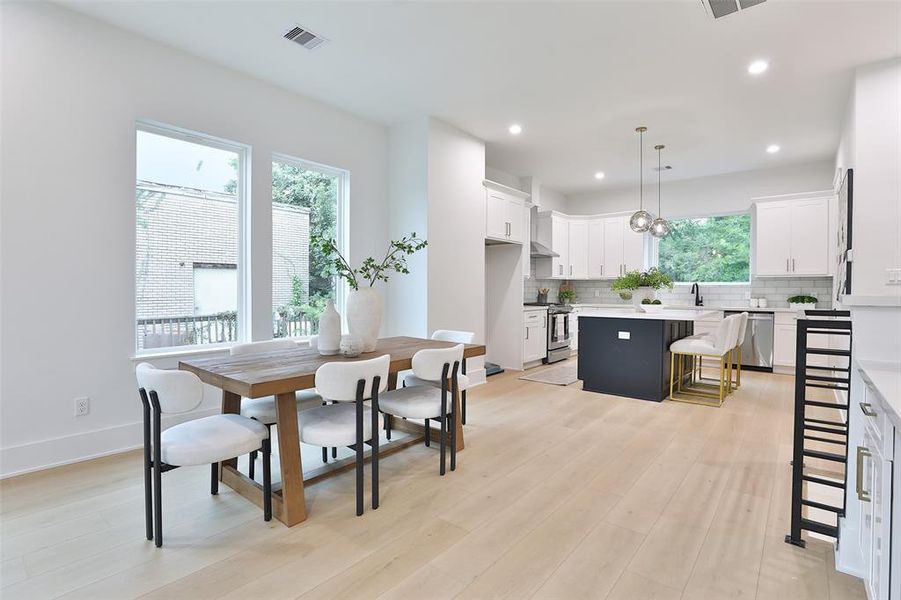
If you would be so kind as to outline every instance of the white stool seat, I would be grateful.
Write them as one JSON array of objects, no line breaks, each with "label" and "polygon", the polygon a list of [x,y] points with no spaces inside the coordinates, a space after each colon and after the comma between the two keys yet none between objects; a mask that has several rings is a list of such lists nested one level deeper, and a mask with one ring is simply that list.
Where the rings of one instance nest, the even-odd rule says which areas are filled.
[{"label": "white stool seat", "polygon": [[[405,387],[420,386],[429,386],[436,387],[440,389],[441,385],[441,381],[434,381],[420,378],[413,374],[407,374],[404,378]],[[468,376],[464,374],[458,374],[457,380],[459,391],[467,390],[470,384],[470,380]]]},{"label": "white stool seat", "polygon": [[[379,398],[379,407],[383,412],[400,417],[418,419],[436,418],[441,416],[441,389],[428,385],[401,388],[383,393]],[[447,412],[451,411],[453,398],[452,394],[448,393],[447,398]]]},{"label": "white stool seat", "polygon": [[242,416],[233,414],[221,414],[198,419],[176,425],[161,432],[161,459],[164,463],[175,466],[205,465],[225,460],[260,449],[263,440],[269,437],[268,430],[264,424]]},{"label": "white stool seat", "polygon": [[[329,447],[349,446],[356,444],[357,437],[356,428],[356,404],[341,401],[340,403],[318,407],[298,413],[300,438],[301,442],[316,446]],[[372,439],[372,414],[369,407],[363,407],[363,442]],[[382,424],[382,416],[379,414],[379,428]]]},{"label": "white stool seat", "polygon": [[682,354],[694,354],[719,356],[723,353],[718,350],[712,337],[696,336],[679,339],[670,345],[671,352]]},{"label": "white stool seat", "polygon": [[[263,424],[270,425],[277,423],[276,397],[272,396],[253,399],[242,398],[241,415],[258,421]],[[298,404],[311,402],[322,403],[322,397],[317,393],[315,389],[296,391],[296,400]]]}]

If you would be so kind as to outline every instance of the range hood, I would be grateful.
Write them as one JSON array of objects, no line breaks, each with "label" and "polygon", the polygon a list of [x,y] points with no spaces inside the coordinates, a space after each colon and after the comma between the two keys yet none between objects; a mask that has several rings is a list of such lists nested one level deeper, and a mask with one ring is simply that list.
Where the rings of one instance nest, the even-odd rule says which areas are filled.
[{"label": "range hood", "polygon": [[559,257],[559,254],[547,247],[536,241],[530,241],[530,258],[546,258]]}]

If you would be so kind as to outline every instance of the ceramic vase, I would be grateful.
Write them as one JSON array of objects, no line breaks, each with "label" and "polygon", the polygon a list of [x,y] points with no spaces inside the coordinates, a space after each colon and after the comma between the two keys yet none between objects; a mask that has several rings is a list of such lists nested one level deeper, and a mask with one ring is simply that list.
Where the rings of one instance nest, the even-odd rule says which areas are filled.
[{"label": "ceramic vase", "polygon": [[333,355],[338,353],[340,347],[341,333],[341,319],[332,301],[329,301],[326,307],[320,316],[319,321],[319,329],[317,341],[317,346],[318,350],[321,355]]},{"label": "ceramic vase", "polygon": [[347,320],[349,333],[358,336],[361,340],[363,352],[371,352],[375,350],[381,323],[382,313],[382,300],[377,291],[371,287],[365,287],[358,290],[351,291],[347,300]]},{"label": "ceramic vase", "polygon": [[634,290],[632,296],[632,302],[635,307],[640,307],[642,300],[647,299],[654,300],[656,295],[656,291],[653,288],[645,286],[646,287],[640,287]]},{"label": "ceramic vase", "polygon": [[363,347],[361,338],[359,336],[352,334],[345,334],[347,335],[342,335],[340,345],[340,354],[349,358],[353,358],[360,355]]}]

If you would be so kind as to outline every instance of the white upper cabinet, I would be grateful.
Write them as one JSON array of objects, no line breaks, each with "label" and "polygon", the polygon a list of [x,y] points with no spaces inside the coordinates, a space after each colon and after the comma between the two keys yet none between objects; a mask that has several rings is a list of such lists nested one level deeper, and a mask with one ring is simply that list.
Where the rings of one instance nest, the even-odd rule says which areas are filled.
[{"label": "white upper cabinet", "polygon": [[517,190],[486,181],[486,205],[485,209],[486,227],[486,240],[514,243],[525,243],[529,234],[526,200],[529,194]]},{"label": "white upper cabinet", "polygon": [[558,253],[560,257],[538,259],[536,265],[536,277],[541,278],[570,279],[615,279],[628,270],[640,270],[644,268],[645,236],[633,232],[629,227],[629,216],[595,216],[589,217],[569,216],[551,211],[538,213],[537,241]]},{"label": "white upper cabinet", "polygon": [[624,233],[621,216],[620,217],[607,218],[603,220],[603,241],[604,255],[603,270],[605,278],[616,278],[623,274],[624,245]]},{"label": "white upper cabinet", "polygon": [[589,245],[589,222],[586,220],[574,220],[569,223],[568,255],[569,261],[568,277],[575,279],[586,279],[588,275]]},{"label": "white upper cabinet", "polygon": [[605,276],[604,253],[604,221],[601,219],[593,219],[588,222],[588,258],[587,277],[590,279],[599,279]]},{"label": "white upper cabinet", "polygon": [[827,275],[829,271],[829,198],[814,198],[812,199],[786,200],[756,203],[754,207],[754,227],[755,231],[754,248],[754,274],[760,276],[818,276]]}]

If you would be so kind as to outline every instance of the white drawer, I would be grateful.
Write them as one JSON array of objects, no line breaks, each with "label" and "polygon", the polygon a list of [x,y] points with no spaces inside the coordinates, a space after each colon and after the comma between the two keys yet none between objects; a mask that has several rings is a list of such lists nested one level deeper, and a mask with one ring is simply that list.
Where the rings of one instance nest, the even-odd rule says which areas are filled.
[{"label": "white drawer", "polygon": [[889,458],[894,454],[894,427],[892,422],[888,417],[879,397],[873,390],[870,382],[863,371],[859,369],[859,374],[864,385],[857,396],[856,407],[848,407],[858,411],[857,416],[864,424],[865,429],[869,431],[874,439],[878,442],[884,455]]},{"label": "white drawer", "polygon": [[524,324],[529,325],[540,325],[544,322],[547,312],[545,311],[526,311],[523,316],[523,320]]},{"label": "white drawer", "polygon": [[775,312],[774,315],[774,320],[775,324],[780,325],[795,325],[798,317],[798,313],[794,312]]}]

